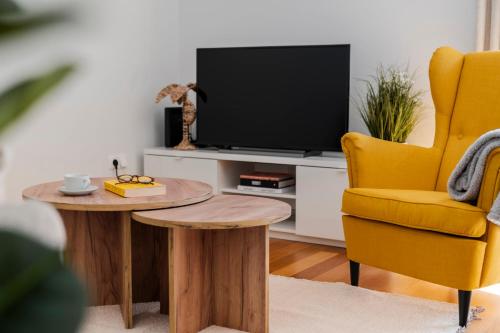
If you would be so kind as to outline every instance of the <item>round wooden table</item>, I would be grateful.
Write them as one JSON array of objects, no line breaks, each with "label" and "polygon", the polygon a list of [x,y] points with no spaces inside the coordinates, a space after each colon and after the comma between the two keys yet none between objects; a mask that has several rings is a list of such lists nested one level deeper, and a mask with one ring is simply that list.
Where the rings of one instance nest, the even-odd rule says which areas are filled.
[{"label": "round wooden table", "polygon": [[124,198],[104,189],[103,182],[113,178],[110,177],[106,178],[91,178],[91,184],[95,185],[99,188],[90,195],[78,196],[66,196],[57,190],[63,185],[63,181],[50,182],[30,187],[23,191],[23,198],[28,199],[32,199],[52,204],[56,209],[75,211],[90,211],[94,212],[105,211],[117,212],[124,211],[157,209],[181,206],[200,202],[208,199],[213,196],[211,186],[202,182],[189,180],[168,178],[156,178],[155,181],[166,185],[167,189],[167,193],[163,195],[129,198]]},{"label": "round wooden table", "polygon": [[[120,304],[126,328],[132,327],[132,302],[146,302],[159,300],[162,287],[159,278],[161,272],[156,264],[167,254],[168,233],[160,229],[137,223],[131,222],[131,211],[175,207],[192,204],[207,200],[213,196],[211,185],[196,181],[164,178],[157,178],[156,181],[166,185],[167,191],[165,195],[131,198],[124,198],[103,189],[103,181],[111,178],[92,178],[92,184],[98,186],[98,190],[87,196],[65,196],[57,190],[63,182],[54,182],[37,185],[23,190],[23,198],[46,202],[58,209],[64,221],[67,234],[67,249],[65,255],[68,261],[87,286],[91,305],[99,305]],[[132,295],[132,283],[140,285],[142,288],[135,288]]]},{"label": "round wooden table", "polygon": [[216,325],[252,333],[268,333],[268,296],[269,254],[268,225],[287,219],[291,213],[291,206],[281,201],[258,197],[234,195],[218,195],[206,201],[190,206],[150,211],[133,212],[132,218],[138,222],[168,230],[168,258],[163,258],[164,272],[160,278],[169,281],[168,288],[165,286],[160,300],[163,313],[168,307],[169,319],[169,329],[171,333],[195,333],[211,325]]}]

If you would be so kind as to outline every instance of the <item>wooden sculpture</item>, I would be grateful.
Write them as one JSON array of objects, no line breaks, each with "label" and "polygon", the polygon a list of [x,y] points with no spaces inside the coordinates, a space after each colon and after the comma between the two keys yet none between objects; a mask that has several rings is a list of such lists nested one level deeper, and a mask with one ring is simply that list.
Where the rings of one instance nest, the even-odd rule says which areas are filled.
[{"label": "wooden sculpture", "polygon": [[192,150],[197,148],[190,142],[189,127],[196,118],[196,106],[188,99],[188,92],[191,90],[195,92],[199,92],[195,83],[188,83],[187,85],[171,84],[162,89],[158,94],[156,98],[156,103],[160,102],[164,97],[170,96],[172,103],[177,104],[182,106],[183,124],[183,137],[181,142],[173,148],[175,149],[182,150]]}]

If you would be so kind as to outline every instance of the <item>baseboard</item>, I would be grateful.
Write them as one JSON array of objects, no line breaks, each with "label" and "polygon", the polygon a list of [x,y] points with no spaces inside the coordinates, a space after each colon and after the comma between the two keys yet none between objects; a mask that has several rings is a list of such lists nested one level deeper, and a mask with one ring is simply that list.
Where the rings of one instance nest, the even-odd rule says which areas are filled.
[{"label": "baseboard", "polygon": [[336,240],[326,239],[313,237],[303,236],[299,236],[293,233],[274,231],[270,230],[269,234],[270,238],[281,239],[309,243],[318,244],[331,246],[345,248],[345,242]]}]

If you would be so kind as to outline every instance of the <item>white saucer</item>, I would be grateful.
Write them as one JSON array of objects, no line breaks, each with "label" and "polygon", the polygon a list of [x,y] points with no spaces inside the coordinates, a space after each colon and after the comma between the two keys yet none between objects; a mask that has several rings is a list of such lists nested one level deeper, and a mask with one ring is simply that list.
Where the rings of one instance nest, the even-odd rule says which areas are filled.
[{"label": "white saucer", "polygon": [[73,196],[79,196],[86,195],[90,194],[98,189],[98,186],[92,185],[89,186],[89,187],[85,189],[75,190],[70,190],[65,188],[65,186],[61,186],[59,189],[59,191],[66,195]]}]

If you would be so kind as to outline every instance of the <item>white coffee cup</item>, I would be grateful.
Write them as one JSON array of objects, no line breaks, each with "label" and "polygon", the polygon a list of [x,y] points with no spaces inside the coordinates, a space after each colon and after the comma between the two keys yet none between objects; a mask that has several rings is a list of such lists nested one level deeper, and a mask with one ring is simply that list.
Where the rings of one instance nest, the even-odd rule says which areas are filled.
[{"label": "white coffee cup", "polygon": [[68,190],[72,191],[71,190],[75,191],[80,190],[84,190],[88,188],[91,182],[89,175],[74,173],[64,174],[64,187]]}]

